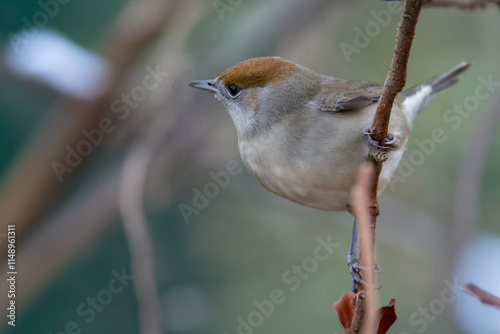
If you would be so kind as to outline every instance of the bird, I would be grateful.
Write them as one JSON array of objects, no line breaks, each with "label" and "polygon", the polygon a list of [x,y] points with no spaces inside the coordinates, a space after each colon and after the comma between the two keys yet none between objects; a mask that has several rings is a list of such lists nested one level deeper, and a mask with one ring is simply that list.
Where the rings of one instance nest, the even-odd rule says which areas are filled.
[{"label": "bird", "polygon": [[[228,111],[236,128],[239,152],[244,165],[263,187],[275,194],[292,201],[312,208],[331,211],[347,211],[351,213],[351,190],[355,182],[358,167],[367,160],[369,149],[367,144],[376,145],[387,149],[387,159],[383,165],[378,184],[377,195],[381,193],[388,184],[402,158],[412,126],[413,121],[419,110],[426,106],[434,95],[456,83],[461,73],[469,67],[470,63],[464,61],[443,74],[434,77],[419,85],[397,93],[391,112],[388,137],[385,143],[378,144],[373,141],[369,132],[383,88],[380,84],[356,80],[348,80],[321,74],[281,57],[259,57],[245,60],[228,69],[214,79],[190,81],[189,86],[212,92]],[[364,283],[358,271],[363,268],[356,257],[356,247],[358,224],[355,216],[348,258],[348,264],[352,279],[353,291],[357,283]]]}]

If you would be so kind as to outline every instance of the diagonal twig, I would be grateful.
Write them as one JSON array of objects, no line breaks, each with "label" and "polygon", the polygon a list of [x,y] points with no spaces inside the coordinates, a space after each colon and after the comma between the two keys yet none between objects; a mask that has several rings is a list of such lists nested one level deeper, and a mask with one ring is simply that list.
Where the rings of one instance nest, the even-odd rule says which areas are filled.
[{"label": "diagonal twig", "polygon": [[430,0],[425,6],[432,7],[454,7],[462,9],[467,9],[471,10],[480,9],[485,9],[488,4],[492,3],[500,6],[500,0]]},{"label": "diagonal twig", "polygon": [[487,291],[480,288],[474,284],[470,283],[466,283],[461,289],[462,291],[479,299],[482,303],[500,308],[500,298],[492,294]]}]

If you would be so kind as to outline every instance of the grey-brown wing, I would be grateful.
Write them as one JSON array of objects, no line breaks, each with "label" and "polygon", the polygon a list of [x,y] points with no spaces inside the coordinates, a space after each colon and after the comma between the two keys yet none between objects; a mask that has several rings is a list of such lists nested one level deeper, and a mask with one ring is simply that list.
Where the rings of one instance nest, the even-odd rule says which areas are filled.
[{"label": "grey-brown wing", "polygon": [[382,85],[361,81],[356,81],[346,80],[325,76],[323,79],[320,90],[316,96],[315,101],[312,102],[317,105],[320,110],[325,111],[346,111],[359,109],[375,103],[379,100],[382,90]]}]

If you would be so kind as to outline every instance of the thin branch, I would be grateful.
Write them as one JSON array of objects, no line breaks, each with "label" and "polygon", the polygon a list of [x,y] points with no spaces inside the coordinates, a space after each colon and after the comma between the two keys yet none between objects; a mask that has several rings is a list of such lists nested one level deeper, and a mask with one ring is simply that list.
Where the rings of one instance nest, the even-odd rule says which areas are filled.
[{"label": "thin branch", "polygon": [[[406,81],[407,65],[418,19],[423,4],[423,0],[406,0],[405,8],[398,30],[395,49],[390,69],[385,81],[382,93],[377,108],[373,123],[369,131],[372,135],[372,139],[379,143],[385,143],[387,136],[390,117],[395,97],[404,88]],[[382,169],[383,163],[387,158],[387,152],[372,145],[369,149],[368,161],[372,163],[374,167],[374,173],[372,173],[373,183],[365,182],[369,196],[367,201],[371,210],[368,229],[370,233],[365,233],[361,238],[361,243],[365,245],[360,251],[360,257],[365,260],[361,262],[367,270],[361,270],[360,274],[365,281],[370,281],[371,285],[367,286],[363,286],[358,296],[362,296],[365,291],[369,295],[373,296],[370,291],[374,286],[373,272],[374,264],[373,259],[375,240],[376,218],[379,214],[377,195],[379,177]],[[364,318],[367,313],[362,305],[357,305],[364,302],[362,298],[357,298],[355,308],[354,322],[358,319],[362,319],[365,326],[368,322],[370,327],[364,326],[369,331],[374,329],[370,320]],[[369,302],[370,313],[373,314],[374,297]],[[365,220],[364,208],[361,211]],[[366,222],[363,227],[366,229]],[[366,173],[361,170],[361,174]],[[371,239],[362,241],[367,238]]]},{"label": "thin branch", "polygon": [[461,289],[462,291],[479,299],[482,303],[500,308],[500,298],[480,288],[474,284],[470,283],[466,283]]},{"label": "thin branch", "polygon": [[384,84],[383,91],[378,104],[377,109],[372,126],[370,130],[373,134],[373,139],[380,143],[384,143],[387,136],[390,116],[395,97],[398,93],[402,91],[406,83],[407,65],[418,19],[422,4],[422,0],[408,0],[403,15],[402,20],[399,24],[395,50],[390,68]]},{"label": "thin branch", "polygon": [[[402,20],[399,25],[396,40],[396,45],[390,69],[387,77],[385,81],[382,93],[370,131],[374,140],[379,143],[385,143],[387,136],[390,117],[395,97],[404,88],[406,81],[407,66],[416,26],[422,5],[422,0],[407,0],[404,12],[402,16]],[[371,225],[373,245],[375,241],[376,218],[379,214],[377,198],[378,185],[378,181],[382,168],[383,162],[387,157],[387,153],[379,149],[374,146],[370,146],[369,161],[373,162],[375,168],[374,179],[370,193],[370,198],[372,213]],[[362,272],[362,277],[367,276]]]},{"label": "thin branch", "polygon": [[479,9],[485,9],[488,4],[492,3],[500,6],[500,0],[431,0],[424,6],[429,7],[454,7],[462,9],[468,9],[472,10]]},{"label": "thin branch", "polygon": [[118,203],[132,259],[132,267],[135,277],[134,287],[139,308],[140,332],[144,334],[161,334],[161,312],[155,276],[153,250],[152,242],[148,232],[146,218],[142,208],[142,199],[147,172],[153,155],[153,151],[140,145],[134,145],[124,165],[122,177],[120,184],[120,190]]},{"label": "thin branch", "polygon": [[375,261],[373,239],[369,236],[371,235],[370,226],[371,219],[370,204],[370,196],[369,192],[374,181],[374,170],[373,165],[369,163],[365,163],[359,167],[356,183],[352,190],[352,202],[355,216],[358,221],[360,232],[360,246],[361,262],[366,266],[365,277],[367,284],[366,290],[365,315],[361,329],[363,334],[375,334],[377,331],[377,320],[378,294],[376,288],[377,284],[375,274]]},{"label": "thin branch", "polygon": [[[390,117],[395,97],[404,87],[406,82],[407,64],[418,18],[422,5],[422,0],[407,0],[404,12],[402,16],[402,20],[399,25],[396,40],[396,45],[390,69],[387,77],[385,81],[382,93],[370,131],[374,140],[379,143],[385,143],[387,136]],[[375,165],[374,181],[371,186],[370,190],[371,214],[372,244],[375,245],[375,238],[376,218],[379,214],[377,197],[378,187],[378,181],[383,165],[383,161],[387,159],[387,153],[372,145],[367,159]],[[366,277],[366,273],[361,272],[362,277]],[[360,252],[361,257],[363,252]]]}]

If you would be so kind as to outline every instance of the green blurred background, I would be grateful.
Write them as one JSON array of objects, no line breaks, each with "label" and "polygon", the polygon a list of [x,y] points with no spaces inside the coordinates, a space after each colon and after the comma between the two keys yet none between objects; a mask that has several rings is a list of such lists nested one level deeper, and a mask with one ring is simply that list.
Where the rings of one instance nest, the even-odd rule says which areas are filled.
[{"label": "green blurred background", "polygon": [[[190,80],[214,78],[227,68],[249,57],[276,55],[297,62],[317,72],[352,79],[383,83],[391,60],[399,14],[390,14],[388,21],[348,61],[340,45],[354,45],[358,29],[364,31],[368,22],[377,22],[373,13],[388,13],[388,3],[380,1],[199,1],[185,0],[161,36],[139,60],[123,91],[128,91],[142,81],[145,67],[158,65],[170,75],[117,129],[87,160],[76,178],[64,185],[63,194],[54,198],[22,244],[18,254],[38,235],[45,235],[53,222],[64,218],[68,224],[85,225],[86,219],[95,222],[90,209],[88,218],[70,212],[89,196],[99,203],[115,203],[114,196],[107,202],[99,200],[103,185],[118,173],[131,144],[143,137],[149,123],[169,121],[148,175],[143,202],[153,243],[155,267],[165,333],[238,333],[238,316],[247,319],[256,308],[253,302],[270,298],[272,290],[282,290],[286,300],[252,332],[258,333],[330,333],[343,331],[331,305],[350,288],[350,276],[345,264],[353,219],[346,213],[321,212],[286,201],[262,189],[244,169],[187,224],[179,210],[179,204],[192,205],[193,189],[201,189],[212,180],[208,172],[225,170],[227,162],[235,159],[242,167],[237,148],[236,133],[229,115],[211,95],[186,86]],[[455,233],[456,189],[463,160],[482,114],[495,105],[495,96],[481,101],[478,108],[455,130],[442,114],[474,93],[481,77],[500,81],[499,54],[500,13],[496,7],[475,11],[428,8],[421,15],[409,63],[407,86],[415,85],[466,60],[474,63],[457,85],[437,96],[415,121],[405,157],[419,148],[415,141],[427,140],[435,128],[443,129],[447,137],[406,179],[383,194],[377,233],[377,262],[384,270],[379,276],[381,305],[395,297],[398,318],[390,333],[471,333],[459,324],[453,302],[424,325],[410,321],[412,314],[431,304],[446,287],[444,280],[466,282],[466,277],[456,276],[453,264],[461,265],[460,251],[467,245],[455,248],[449,243]],[[114,270],[132,273],[128,246],[115,204],[84,244],[26,299],[18,302],[17,326],[13,329],[3,321],[0,330],[6,333],[63,333],[68,322],[75,321],[83,333],[139,333],[138,309],[132,284],[124,287],[88,324],[76,311],[78,305],[107,287]],[[3,177],[38,128],[64,97],[60,92],[22,77],[3,66],[0,72],[0,170]],[[105,46],[107,33],[128,1],[73,0],[63,5],[46,26],[96,54]],[[498,243],[500,232],[498,204],[500,189],[500,134],[492,140],[480,189],[478,225],[466,233],[469,241],[488,234]],[[42,9],[37,0],[3,0],[0,4],[1,50],[9,49],[9,34],[21,31],[24,17],[31,18]],[[303,280],[294,292],[281,276],[313,255],[319,238],[328,239],[340,246]],[[46,251],[53,256],[72,241],[59,236]],[[489,262],[500,278],[497,247],[497,259]],[[473,298],[464,300],[473,307],[482,307]]]}]

